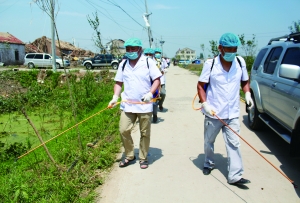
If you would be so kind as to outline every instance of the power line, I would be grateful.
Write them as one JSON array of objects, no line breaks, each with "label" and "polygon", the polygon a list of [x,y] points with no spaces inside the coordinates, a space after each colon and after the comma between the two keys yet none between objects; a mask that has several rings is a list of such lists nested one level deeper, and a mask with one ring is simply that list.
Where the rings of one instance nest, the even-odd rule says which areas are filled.
[{"label": "power line", "polygon": [[137,21],[122,8],[122,7],[115,3],[109,0],[106,1],[108,1],[113,5],[119,8],[126,14],[134,21],[138,24],[143,28],[145,29],[146,28]]}]

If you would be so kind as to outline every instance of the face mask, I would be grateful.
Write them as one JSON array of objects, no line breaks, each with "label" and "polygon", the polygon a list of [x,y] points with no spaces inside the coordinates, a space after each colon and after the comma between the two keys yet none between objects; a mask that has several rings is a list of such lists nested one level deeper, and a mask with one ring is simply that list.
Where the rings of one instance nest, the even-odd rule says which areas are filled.
[{"label": "face mask", "polygon": [[152,58],[153,57],[149,55],[145,56],[148,58]]},{"label": "face mask", "polygon": [[161,59],[159,58],[161,58],[161,54],[155,54],[155,58]]},{"label": "face mask", "polygon": [[129,58],[127,59],[134,60],[138,58],[138,52],[126,52],[126,54],[125,55]]},{"label": "face mask", "polygon": [[224,60],[228,62],[232,62],[233,61],[235,57],[237,52],[226,52],[223,50],[225,54],[223,55],[222,56]]}]

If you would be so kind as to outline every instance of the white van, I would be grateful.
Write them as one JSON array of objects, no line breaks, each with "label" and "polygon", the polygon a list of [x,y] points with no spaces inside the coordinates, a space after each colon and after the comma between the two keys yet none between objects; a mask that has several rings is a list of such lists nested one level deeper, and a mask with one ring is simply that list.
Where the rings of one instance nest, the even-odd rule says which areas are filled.
[{"label": "white van", "polygon": [[[24,60],[24,65],[31,69],[37,67],[45,68],[48,67],[52,67],[52,57],[50,54],[44,53],[29,53],[25,55]],[[69,60],[62,60],[60,57],[56,56],[56,67],[57,69],[70,66],[70,64]]]}]

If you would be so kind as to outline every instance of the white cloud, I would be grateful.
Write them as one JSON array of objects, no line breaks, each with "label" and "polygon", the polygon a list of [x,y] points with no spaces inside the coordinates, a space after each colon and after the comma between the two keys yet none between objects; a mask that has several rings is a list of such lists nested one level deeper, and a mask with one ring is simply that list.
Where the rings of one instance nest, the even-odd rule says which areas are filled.
[{"label": "white cloud", "polygon": [[177,9],[177,7],[166,6],[166,5],[161,4],[157,4],[153,6],[154,9],[159,10],[166,10]]}]

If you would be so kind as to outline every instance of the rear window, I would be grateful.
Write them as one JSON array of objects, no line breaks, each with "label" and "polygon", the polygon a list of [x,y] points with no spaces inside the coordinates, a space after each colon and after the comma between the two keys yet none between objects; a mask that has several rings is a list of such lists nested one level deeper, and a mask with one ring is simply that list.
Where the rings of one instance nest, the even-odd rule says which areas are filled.
[{"label": "rear window", "polygon": [[43,55],[41,54],[35,54],[34,60],[35,59],[43,59]]},{"label": "rear window", "polygon": [[285,54],[281,64],[288,64],[300,66],[300,48],[298,47],[295,47],[291,48],[287,49],[287,50]]},{"label": "rear window", "polygon": [[253,65],[253,69],[256,70],[257,70],[259,66],[261,63],[261,62],[265,55],[268,49],[266,48],[264,49],[262,49],[257,56]]}]

